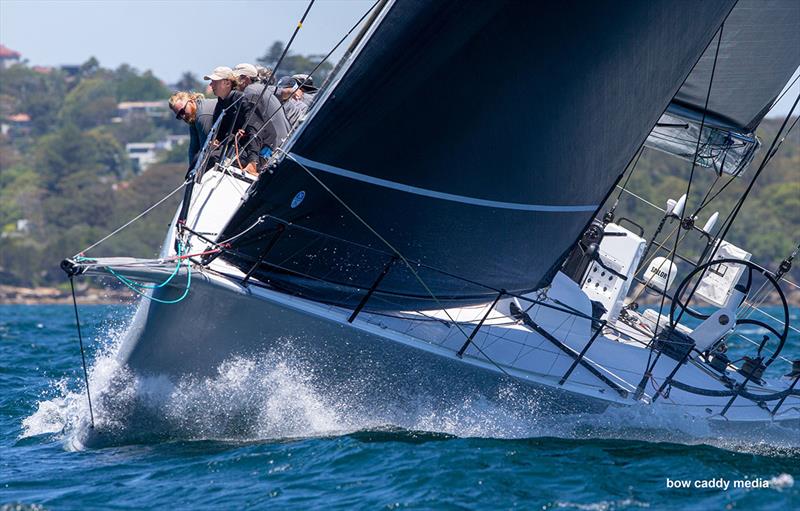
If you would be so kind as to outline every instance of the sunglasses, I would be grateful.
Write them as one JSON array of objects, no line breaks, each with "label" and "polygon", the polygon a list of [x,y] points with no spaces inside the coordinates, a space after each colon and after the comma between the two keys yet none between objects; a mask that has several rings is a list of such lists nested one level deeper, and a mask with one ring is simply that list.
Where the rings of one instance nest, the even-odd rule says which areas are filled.
[{"label": "sunglasses", "polygon": [[184,117],[186,113],[186,107],[188,106],[189,102],[187,102],[176,114],[176,119],[180,120],[184,120]]}]

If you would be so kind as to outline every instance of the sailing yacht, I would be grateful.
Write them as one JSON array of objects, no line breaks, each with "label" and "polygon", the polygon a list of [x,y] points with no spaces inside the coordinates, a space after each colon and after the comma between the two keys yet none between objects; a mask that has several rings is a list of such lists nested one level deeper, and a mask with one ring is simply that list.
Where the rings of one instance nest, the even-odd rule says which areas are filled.
[{"label": "sailing yacht", "polygon": [[[696,226],[697,190],[669,203],[657,233],[647,233],[630,220],[616,218],[608,202],[645,145],[691,161],[693,171],[755,179],[766,164],[748,171],[761,144],[753,133],[799,64],[800,6],[792,0],[752,1],[574,3],[423,1],[380,1],[366,28],[350,47],[306,115],[272,156],[267,170],[255,179],[224,159],[206,169],[207,158],[200,158],[181,207],[167,232],[159,260],[73,257],[62,264],[69,275],[113,275],[144,296],[117,355],[120,364],[139,377],[185,378],[213,375],[225,361],[288,349],[330,389],[362,383],[364,404],[401,403],[423,396],[481,395],[490,398],[511,381],[519,394],[533,394],[555,412],[601,411],[611,407],[658,405],[707,423],[728,435],[768,425],[800,431],[800,371],[779,356],[791,325],[781,282],[785,274],[756,265],[747,251],[724,240],[737,213]],[[753,356],[731,361],[725,354],[725,343],[744,324],[766,332]],[[774,323],[752,317],[755,302],[768,294],[781,302],[785,316]],[[676,260],[680,239],[701,236],[707,246],[699,258]],[[661,296],[660,307],[645,309],[637,303],[643,292]],[[96,399],[114,399],[111,389],[92,389]],[[674,235],[658,240],[668,227]]]}]

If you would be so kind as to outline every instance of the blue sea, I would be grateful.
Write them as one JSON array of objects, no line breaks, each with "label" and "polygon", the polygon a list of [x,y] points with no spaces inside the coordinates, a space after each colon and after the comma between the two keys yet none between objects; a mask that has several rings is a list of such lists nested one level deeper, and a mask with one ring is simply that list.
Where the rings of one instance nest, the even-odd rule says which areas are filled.
[{"label": "blue sea", "polygon": [[[116,424],[120,441],[109,447],[82,450],[75,442],[77,431],[85,425],[88,410],[72,306],[0,306],[0,510],[183,509],[549,509],[606,511],[628,509],[779,510],[800,509],[800,437],[794,444],[775,443],[757,436],[748,442],[710,437],[697,425],[661,415],[656,407],[636,407],[623,413],[608,413],[569,423],[554,417],[526,416],[476,398],[458,407],[438,410],[435,403],[418,416],[391,420],[348,414],[337,403],[335,388],[326,392],[312,386],[303,371],[280,363],[265,366],[240,359],[212,381],[201,381],[170,401],[163,413],[171,418],[172,429],[128,431],[125,424]],[[104,380],[113,369],[113,353],[134,307],[121,306],[80,306],[92,382]],[[782,355],[800,359],[800,336],[792,334]],[[682,480],[691,481],[688,489],[669,487]],[[733,488],[735,481],[747,481],[751,488]],[[732,353],[747,347],[731,343]],[[800,311],[794,310],[792,321],[797,325]]]}]

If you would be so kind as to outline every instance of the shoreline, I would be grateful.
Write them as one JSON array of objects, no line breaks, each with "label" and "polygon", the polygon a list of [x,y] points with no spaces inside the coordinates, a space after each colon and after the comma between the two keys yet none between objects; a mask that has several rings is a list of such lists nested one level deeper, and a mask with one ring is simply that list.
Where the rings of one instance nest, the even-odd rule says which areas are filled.
[{"label": "shoreline", "polygon": [[[60,305],[72,303],[72,296],[70,290],[51,287],[29,287],[0,285],[0,305]],[[76,286],[76,297],[80,305],[105,305],[128,304],[134,303],[137,295],[126,288],[118,289],[110,287],[100,288],[85,286]]]},{"label": "shoreline", "polygon": [[[29,287],[0,285],[0,305],[39,305],[72,304],[72,298],[69,289],[63,289],[52,287]],[[77,285],[76,290],[76,296],[80,305],[100,305],[133,304],[139,296],[126,288],[105,287],[101,288]],[[800,308],[800,291],[786,292],[787,302],[790,308]],[[764,305],[778,305],[778,301],[774,299],[769,299],[764,301]],[[651,300],[646,299],[641,301],[641,305],[651,305]]]}]

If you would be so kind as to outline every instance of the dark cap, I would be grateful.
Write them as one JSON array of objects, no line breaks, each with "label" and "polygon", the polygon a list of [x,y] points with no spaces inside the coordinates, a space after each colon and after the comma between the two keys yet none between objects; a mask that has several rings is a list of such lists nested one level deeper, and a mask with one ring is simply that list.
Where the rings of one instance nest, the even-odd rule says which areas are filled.
[{"label": "dark cap", "polygon": [[309,75],[305,74],[294,74],[291,78],[295,80],[298,86],[305,92],[313,93],[317,92],[318,88],[314,86],[313,77]]}]

